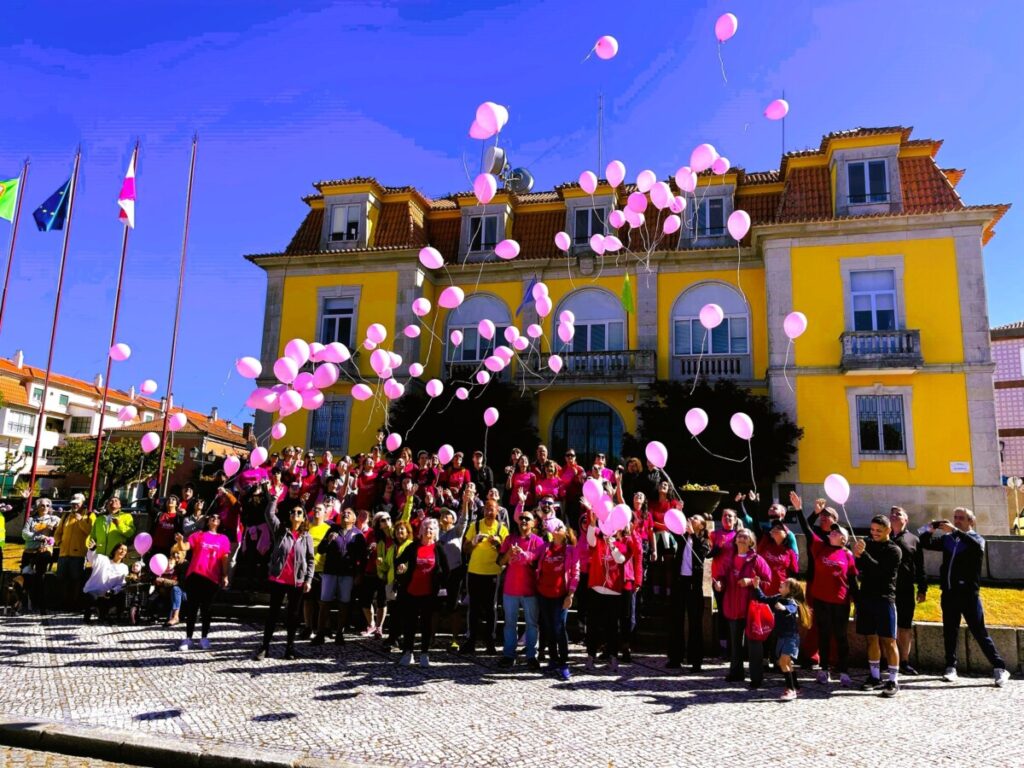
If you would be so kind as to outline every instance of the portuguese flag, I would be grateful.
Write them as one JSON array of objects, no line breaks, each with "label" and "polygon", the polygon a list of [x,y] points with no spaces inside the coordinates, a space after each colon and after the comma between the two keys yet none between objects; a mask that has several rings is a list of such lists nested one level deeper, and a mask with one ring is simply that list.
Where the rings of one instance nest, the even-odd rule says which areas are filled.
[{"label": "portuguese flag", "polygon": [[17,197],[19,182],[18,178],[4,180],[0,180],[0,219],[13,220],[16,201]]}]

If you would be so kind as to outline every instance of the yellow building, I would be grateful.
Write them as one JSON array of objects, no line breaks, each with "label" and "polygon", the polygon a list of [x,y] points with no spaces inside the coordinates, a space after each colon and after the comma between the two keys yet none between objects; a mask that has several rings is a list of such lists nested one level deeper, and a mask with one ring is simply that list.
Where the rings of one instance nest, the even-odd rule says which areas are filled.
[{"label": "yellow building", "polygon": [[[621,433],[636,430],[635,404],[653,379],[691,379],[701,358],[701,374],[728,378],[765,393],[804,430],[797,461],[776,490],[792,487],[813,499],[828,473],[843,473],[854,488],[848,510],[855,522],[900,503],[919,521],[950,512],[953,504],[972,506],[984,531],[1005,529],[999,470],[982,248],[1007,206],[966,206],[954,191],[963,171],[940,168],[934,160],[942,142],[910,138],[910,129],[892,126],[828,134],[817,149],[787,153],[778,171],[701,174],[678,234],[661,234],[666,212],[648,208],[644,227],[616,231],[631,251],[596,255],[589,243],[591,234],[612,232],[606,221],[636,187],[601,184],[592,196],[573,183],[545,192],[500,192],[484,206],[470,192],[432,201],[412,187],[384,187],[371,177],[320,182],[306,202],[311,210],[284,252],[247,256],[268,274],[262,361],[268,375],[290,338],[342,342],[355,352],[372,322],[386,325],[392,347],[404,359],[395,376],[406,381],[408,364],[419,361],[427,368],[422,378],[467,379],[493,347],[476,330],[485,317],[501,328],[539,323],[565,360],[565,368],[550,387],[550,376],[525,375],[539,433],[557,455],[569,444],[586,460],[598,450],[616,455]],[[373,401],[356,402],[344,377],[316,412],[303,411],[288,418],[288,441],[352,454],[367,449],[381,420],[372,413]],[[443,340],[456,328],[465,334],[461,347],[405,337],[401,329],[417,321],[410,304],[422,296],[432,303],[450,283],[463,287],[467,300],[452,313],[437,308],[424,319]],[[531,299],[516,315],[534,277],[547,284],[555,310],[541,320]],[[740,208],[750,214],[753,227],[738,247],[725,230],[728,216]],[[707,302],[722,306],[726,320],[705,340],[696,316]],[[782,319],[795,309],[808,316],[808,330],[790,348]],[[563,351],[557,337],[557,317],[566,308],[575,314],[576,337]],[[416,255],[427,244],[444,254],[446,268],[423,269]],[[507,237],[520,243],[521,253],[511,262],[496,258],[493,246]],[[350,374],[375,380],[365,351],[346,367]],[[628,270],[636,312],[626,312],[620,298]],[[559,230],[573,238],[568,254],[553,244]],[[269,433],[270,414],[257,414],[257,434]],[[502,375],[523,377],[514,362]]]}]

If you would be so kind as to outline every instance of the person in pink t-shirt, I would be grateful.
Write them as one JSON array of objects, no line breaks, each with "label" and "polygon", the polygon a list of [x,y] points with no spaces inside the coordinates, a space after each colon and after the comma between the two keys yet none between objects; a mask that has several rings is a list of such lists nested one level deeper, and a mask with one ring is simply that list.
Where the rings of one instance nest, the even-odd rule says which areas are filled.
[{"label": "person in pink t-shirt", "polygon": [[754,590],[758,581],[768,581],[771,577],[771,571],[762,557],[756,553],[754,533],[748,529],[740,529],[734,537],[735,552],[723,574],[712,581],[714,590],[724,595],[723,604],[724,614],[729,623],[731,660],[729,672],[725,679],[728,683],[744,681],[743,648],[746,647],[750,671],[750,689],[760,688],[763,677],[763,641],[751,639],[746,633],[747,618],[749,607],[754,598]]},{"label": "person in pink t-shirt", "polygon": [[534,515],[527,511],[518,516],[518,531],[505,538],[499,551],[498,566],[507,566],[503,591],[504,631],[503,656],[499,663],[503,667],[514,667],[517,638],[516,624],[521,606],[526,620],[526,655],[528,667],[535,670],[541,667],[537,658],[537,643],[539,627],[539,605],[537,597],[536,561],[543,555],[546,545],[541,537],[533,533]]},{"label": "person in pink t-shirt", "polygon": [[185,546],[191,557],[186,573],[184,589],[187,596],[185,604],[186,637],[179,645],[179,650],[185,651],[191,648],[197,614],[202,611],[202,619],[200,647],[205,650],[209,648],[209,633],[211,621],[211,608],[213,599],[219,588],[228,586],[229,557],[231,552],[231,543],[227,536],[219,533],[220,517],[212,513],[205,518],[205,530],[195,532],[189,538]]},{"label": "person in pink t-shirt", "polygon": [[547,497],[560,500],[564,497],[565,489],[560,478],[556,472],[557,467],[554,462],[550,460],[544,463],[543,472],[543,476],[538,479],[534,488],[535,497],[539,499]]}]

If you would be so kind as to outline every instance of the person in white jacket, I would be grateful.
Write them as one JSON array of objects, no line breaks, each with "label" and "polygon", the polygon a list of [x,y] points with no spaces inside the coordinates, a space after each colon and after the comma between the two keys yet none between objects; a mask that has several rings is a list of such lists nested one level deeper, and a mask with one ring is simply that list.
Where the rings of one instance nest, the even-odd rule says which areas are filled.
[{"label": "person in white jacket", "polygon": [[86,560],[92,567],[91,574],[83,589],[86,599],[83,620],[88,623],[95,607],[101,620],[106,620],[111,607],[120,596],[125,584],[125,580],[129,572],[128,566],[123,562],[128,552],[127,544],[121,543],[114,548],[109,557],[97,553],[95,549],[90,549],[86,556]]}]

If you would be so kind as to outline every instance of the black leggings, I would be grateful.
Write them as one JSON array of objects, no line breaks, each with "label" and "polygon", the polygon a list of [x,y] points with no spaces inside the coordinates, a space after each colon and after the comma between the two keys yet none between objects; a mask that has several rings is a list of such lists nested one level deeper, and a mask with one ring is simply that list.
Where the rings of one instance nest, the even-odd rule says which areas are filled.
[{"label": "black leggings", "polygon": [[831,644],[834,637],[838,659],[833,666],[834,670],[842,674],[848,672],[848,657],[849,653],[848,636],[848,629],[850,613],[850,603],[834,604],[816,600],[814,604],[814,624],[818,628],[819,642],[820,666],[822,670],[828,670],[831,653]]},{"label": "black leggings", "polygon": [[[484,575],[469,573],[468,578],[469,612],[469,632],[470,644],[474,645],[479,641],[483,641],[488,648],[493,647],[495,641],[496,625],[496,609],[495,604],[498,575]],[[483,631],[479,630],[482,623]]]},{"label": "black leggings", "polygon": [[219,585],[207,578],[193,572],[185,581],[184,587],[187,598],[185,604],[186,638],[192,639],[194,632],[197,615],[201,608],[202,614],[201,637],[206,638],[209,633],[211,621],[211,609],[213,598],[219,589]]},{"label": "black leggings", "polygon": [[[689,665],[701,665],[703,657],[703,631],[704,597],[702,588],[703,580],[701,575],[695,576],[678,576],[674,579],[669,603],[668,624],[668,661],[682,664],[684,652]],[[684,624],[689,622],[684,642]]]},{"label": "black leggings", "polygon": [[416,632],[419,631],[421,635],[421,653],[428,653],[433,639],[433,620],[435,609],[435,599],[434,595],[420,596],[406,595],[404,599],[403,632],[401,650],[407,653],[413,651]]},{"label": "black leggings", "polygon": [[596,656],[599,646],[603,643],[610,658],[617,658],[619,649],[619,628],[622,606],[623,594],[610,595],[597,592],[592,590],[588,598],[590,602],[588,613],[586,647],[588,656]]},{"label": "black leggings", "polygon": [[286,599],[285,620],[288,648],[293,645],[301,613],[304,593],[304,585],[292,586],[273,581],[269,581],[270,604],[268,617],[264,627],[263,640],[263,648],[269,649],[282,605]]}]

